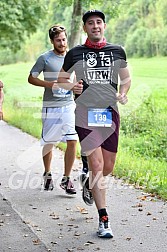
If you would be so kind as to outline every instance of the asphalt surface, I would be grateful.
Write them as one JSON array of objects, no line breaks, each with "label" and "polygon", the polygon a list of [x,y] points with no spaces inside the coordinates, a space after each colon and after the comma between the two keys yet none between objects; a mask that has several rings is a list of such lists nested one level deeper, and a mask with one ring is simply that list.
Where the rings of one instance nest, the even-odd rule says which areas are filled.
[{"label": "asphalt surface", "polygon": [[81,162],[76,160],[72,174],[72,178],[77,189],[77,195],[72,197],[66,195],[59,185],[63,172],[63,153],[55,147],[52,167],[55,189],[50,192],[43,191],[42,182],[43,165],[41,158],[41,148],[38,140],[14,127],[10,126],[3,121],[0,121],[0,252],[41,252],[45,251],[64,252],[91,251],[112,252],[167,252],[167,203],[141,191],[136,189],[129,185],[123,184],[121,180],[110,177],[108,185],[107,206],[114,235],[114,239],[103,239],[97,237],[98,217],[95,205],[89,207],[82,201],[81,192],[81,187],[78,181],[78,175],[80,174]]}]

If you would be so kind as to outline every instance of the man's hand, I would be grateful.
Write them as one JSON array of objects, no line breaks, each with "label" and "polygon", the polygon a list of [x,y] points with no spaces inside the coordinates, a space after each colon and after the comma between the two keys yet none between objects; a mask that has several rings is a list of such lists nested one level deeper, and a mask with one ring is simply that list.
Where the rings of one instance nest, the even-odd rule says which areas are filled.
[{"label": "man's hand", "polygon": [[124,105],[128,102],[128,98],[126,94],[124,93],[120,94],[117,94],[117,101],[123,105]]},{"label": "man's hand", "polygon": [[54,92],[54,90],[58,90],[59,88],[59,86],[56,80],[52,82],[52,92]]},{"label": "man's hand", "polygon": [[74,89],[72,89],[75,94],[81,94],[83,90],[83,81],[81,80],[75,84],[73,88]]}]

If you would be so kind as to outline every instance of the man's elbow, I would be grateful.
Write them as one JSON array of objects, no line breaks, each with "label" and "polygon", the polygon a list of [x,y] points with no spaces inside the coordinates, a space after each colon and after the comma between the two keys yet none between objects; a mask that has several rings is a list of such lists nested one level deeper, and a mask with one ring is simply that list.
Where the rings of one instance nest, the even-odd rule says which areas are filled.
[{"label": "man's elbow", "polygon": [[125,78],[121,80],[120,81],[120,85],[131,85],[131,80],[130,76],[129,76]]},{"label": "man's elbow", "polygon": [[33,84],[33,78],[31,74],[28,76],[28,83]]}]

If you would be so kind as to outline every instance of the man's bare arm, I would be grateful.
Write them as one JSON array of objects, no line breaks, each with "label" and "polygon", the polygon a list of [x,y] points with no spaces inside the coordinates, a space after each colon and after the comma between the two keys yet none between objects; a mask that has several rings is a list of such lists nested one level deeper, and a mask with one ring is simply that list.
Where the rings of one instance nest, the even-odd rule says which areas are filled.
[{"label": "man's bare arm", "polygon": [[76,80],[75,75],[73,79],[72,80],[71,75],[73,74],[65,72],[63,68],[62,68],[59,74],[57,82],[58,86],[65,89],[70,90],[71,90],[76,94],[81,94],[83,89],[83,82],[81,79],[78,83]]},{"label": "man's bare arm", "polygon": [[126,67],[127,68],[122,68],[119,70],[120,84],[119,89],[119,93],[117,97],[118,101],[122,104],[126,104],[128,101],[128,99],[127,94],[130,88],[131,84],[131,79],[129,71],[130,70]]},{"label": "man's bare arm", "polygon": [[28,78],[28,82],[31,84],[33,84],[33,85],[47,88],[51,88],[52,90],[52,86],[58,81],[54,80],[56,81],[50,81],[42,80],[37,77],[33,77],[31,73]]}]

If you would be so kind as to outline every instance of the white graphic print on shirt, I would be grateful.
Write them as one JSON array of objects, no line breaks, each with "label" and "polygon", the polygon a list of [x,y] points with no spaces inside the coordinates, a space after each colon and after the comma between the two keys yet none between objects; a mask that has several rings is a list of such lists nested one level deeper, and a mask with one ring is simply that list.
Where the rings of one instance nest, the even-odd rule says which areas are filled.
[{"label": "white graphic print on shirt", "polygon": [[91,52],[86,53],[88,54],[83,53],[83,64],[85,80],[89,85],[92,84],[111,84],[112,82],[113,69],[114,65],[113,54],[111,51],[111,55],[107,54],[104,53],[106,52],[97,52],[99,53]]}]

